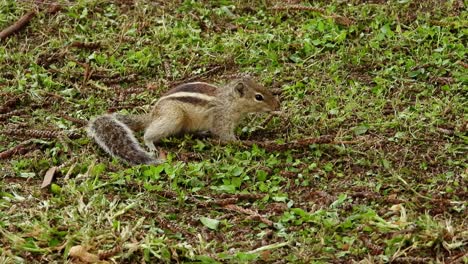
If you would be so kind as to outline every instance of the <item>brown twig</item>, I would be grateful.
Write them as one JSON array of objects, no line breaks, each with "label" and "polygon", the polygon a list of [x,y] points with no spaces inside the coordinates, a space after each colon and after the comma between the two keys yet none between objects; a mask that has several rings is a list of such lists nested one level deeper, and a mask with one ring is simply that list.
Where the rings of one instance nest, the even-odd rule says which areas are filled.
[{"label": "brown twig", "polygon": [[105,260],[110,258],[116,255],[122,251],[122,247],[119,245],[117,245],[117,246],[105,251],[100,252],[98,255],[100,260]]},{"label": "brown twig", "polygon": [[131,94],[139,94],[146,91],[149,91],[149,89],[141,87],[137,87],[135,88],[123,89],[119,89],[115,92],[118,94],[117,98],[118,99],[114,101],[114,106],[118,106],[120,102],[124,102],[127,97]]},{"label": "brown twig", "polygon": [[284,10],[288,11],[289,10],[308,11],[319,12],[317,13],[325,14],[325,9],[317,7],[308,6],[298,5],[278,5],[269,8],[267,9],[274,10],[282,11]]},{"label": "brown twig", "polygon": [[250,147],[254,145],[257,145],[269,151],[282,151],[290,149],[298,149],[305,148],[313,144],[334,144],[338,145],[345,144],[355,144],[361,141],[344,141],[334,140],[334,136],[328,135],[317,138],[308,138],[300,140],[287,143],[279,144],[272,141],[265,141],[267,142],[247,140],[241,142],[242,145]]},{"label": "brown twig", "polygon": [[57,3],[52,3],[54,4],[51,4],[47,11],[48,14],[54,14],[62,10],[62,6],[61,5]]},{"label": "brown twig", "polygon": [[0,114],[0,121],[6,120],[7,119],[13,116],[21,115],[22,114],[26,112],[25,109],[17,109],[19,110],[14,110],[10,112],[4,114]]},{"label": "brown twig", "polygon": [[389,262],[394,263],[406,263],[421,264],[428,263],[432,260],[431,258],[421,257],[400,257],[393,259]]},{"label": "brown twig", "polygon": [[151,91],[155,90],[150,87],[136,87],[134,88],[130,88],[118,91],[120,92],[120,93],[125,95],[126,96],[132,94],[138,94],[142,93],[146,91]]},{"label": "brown twig", "polygon": [[[36,10],[31,10],[24,15],[12,25],[6,28],[2,31],[0,33],[0,41],[4,40],[5,39],[11,35],[19,31],[25,27],[37,14]],[[45,13],[50,14],[54,14],[61,10],[63,8],[58,4],[56,3],[52,3]]]},{"label": "brown twig", "polygon": [[249,215],[251,219],[255,219],[260,221],[263,223],[264,223],[269,226],[273,226],[274,223],[270,220],[262,216],[257,212],[251,209],[243,208],[239,206],[232,204],[228,204],[224,206],[223,207],[223,208],[245,214]]},{"label": "brown twig", "polygon": [[193,235],[193,234],[182,228],[174,224],[162,217],[158,215],[155,216],[155,217],[158,222],[162,227],[167,229],[174,233],[180,233],[182,234],[188,239],[194,236]]},{"label": "brown twig", "polygon": [[74,41],[68,46],[76,48],[88,49],[93,50],[101,48],[101,43],[99,42],[91,42],[85,43],[87,42]]},{"label": "brown twig", "polygon": [[77,125],[78,125],[78,127],[86,126],[88,123],[88,121],[81,119],[75,118],[63,113],[62,112],[59,116]]},{"label": "brown twig", "polygon": [[270,114],[264,121],[260,126],[261,127],[265,127],[272,119],[275,115],[276,114]]},{"label": "brown twig", "polygon": [[465,68],[468,68],[468,63],[466,63],[462,61],[457,61],[457,63]]},{"label": "brown twig", "polygon": [[14,155],[19,154],[24,154],[26,153],[35,147],[35,144],[31,144],[32,142],[32,140],[29,140],[25,141],[16,146],[2,152],[0,152],[0,159],[7,159]]},{"label": "brown twig", "polygon": [[349,26],[353,24],[354,24],[354,20],[346,17],[334,14],[332,14],[328,16],[325,9],[317,7],[298,5],[280,5],[269,8],[271,10],[275,10],[280,11],[284,10],[289,11],[289,10],[298,11],[311,11],[319,13],[323,15],[324,17],[329,18],[333,18],[337,24],[339,24],[345,26]]},{"label": "brown twig", "polygon": [[374,243],[369,238],[365,236],[361,236],[360,238],[363,242],[365,246],[369,249],[371,254],[374,255],[378,255],[382,253],[383,252],[383,248],[380,246]]},{"label": "brown twig", "polygon": [[83,85],[87,83],[91,76],[93,72],[93,71],[88,63],[85,63],[84,66],[85,71],[84,72]]},{"label": "brown twig", "polygon": [[56,101],[59,100],[65,100],[65,98],[63,96],[56,93],[50,92],[45,92],[45,94],[49,96],[50,98],[54,98],[52,99]]},{"label": "brown twig", "polygon": [[0,108],[0,113],[4,113],[10,111],[12,107],[20,103],[23,98],[23,96],[14,96],[14,97],[7,100]]},{"label": "brown twig", "polygon": [[30,11],[24,15],[12,25],[6,28],[2,31],[0,33],[0,41],[5,39],[11,35],[17,32],[26,26],[31,19],[37,14],[35,10],[31,10],[33,11]]},{"label": "brown twig", "polygon": [[[119,75],[107,77],[98,80],[101,82],[108,85],[113,84],[115,84],[125,82],[132,82],[138,79],[136,74],[130,74],[126,76],[121,76]],[[92,78],[96,80],[98,78]]]},{"label": "brown twig", "polygon": [[237,194],[222,194],[218,197],[223,199],[228,198],[235,198],[239,200],[255,200],[262,199],[266,196],[264,194],[248,193],[241,193]]},{"label": "brown twig", "polygon": [[354,24],[354,20],[347,17],[342,16],[334,14],[330,15],[332,16],[324,16],[327,17],[333,18],[336,23],[340,25],[348,27]]},{"label": "brown twig", "polygon": [[27,129],[23,129],[19,128],[17,129],[6,129],[2,130],[2,133],[6,135],[18,136],[23,137],[28,136],[26,137],[45,138],[56,138],[58,137],[60,132],[58,131],[43,130]]},{"label": "brown twig", "polygon": [[462,263],[463,259],[462,258],[466,256],[468,256],[468,253],[465,251],[461,251],[461,252],[453,256],[446,260],[446,262],[447,264],[458,263]]},{"label": "brown twig", "polygon": [[72,158],[58,166],[57,169],[59,171],[66,167],[70,166],[71,164],[76,162],[77,158],[75,157]]},{"label": "brown twig", "polygon": [[83,63],[76,60],[71,60],[74,62],[84,68],[83,79],[83,85],[84,85],[88,82],[92,75],[93,71],[88,63]]},{"label": "brown twig", "polygon": [[184,78],[181,80],[171,82],[169,86],[176,86],[180,84],[194,81],[199,79],[205,76],[209,76],[215,74],[215,73],[220,71],[225,68],[223,67],[225,66],[215,66],[215,67],[207,71],[200,74],[195,75],[190,77]]},{"label": "brown twig", "polygon": [[202,73],[188,77],[183,78],[180,80],[171,82],[169,86],[176,86],[180,84],[190,82],[201,79],[202,78],[206,78],[207,76],[211,76],[218,73],[222,71],[225,71],[234,67],[235,63],[233,59],[232,58],[228,58],[220,65],[213,66],[213,65],[206,67],[208,68],[212,68]]},{"label": "brown twig", "polygon": [[237,203],[238,201],[238,199],[234,197],[230,197],[232,198],[216,199],[207,203],[210,205],[218,205],[223,207],[228,205]]},{"label": "brown twig", "polygon": [[61,136],[66,136],[70,138],[79,138],[80,136],[79,134],[72,132],[65,131],[45,130],[28,129],[24,129],[18,128],[20,129],[6,129],[1,131],[3,134],[22,137],[39,138],[47,138],[51,139],[54,138],[58,138]]},{"label": "brown twig", "polygon": [[[41,53],[37,59],[37,64],[38,64],[44,67],[49,67],[50,65],[55,63],[62,62],[66,56],[69,52],[68,48],[64,50],[55,49],[55,51],[48,51]],[[63,72],[57,69],[51,68],[47,70],[51,73],[55,74],[60,73],[58,74],[63,74]]]},{"label": "brown twig", "polygon": [[[265,196],[262,194],[233,194],[235,195],[227,194],[223,194],[209,201],[202,201],[192,196],[186,196],[187,201],[189,201],[203,208],[214,205],[216,205],[224,207],[228,205],[232,205],[236,203],[240,200],[256,200],[261,199]],[[166,198],[173,199],[177,199],[177,193],[170,191],[158,191],[158,195]],[[248,212],[253,212],[252,210]]]}]

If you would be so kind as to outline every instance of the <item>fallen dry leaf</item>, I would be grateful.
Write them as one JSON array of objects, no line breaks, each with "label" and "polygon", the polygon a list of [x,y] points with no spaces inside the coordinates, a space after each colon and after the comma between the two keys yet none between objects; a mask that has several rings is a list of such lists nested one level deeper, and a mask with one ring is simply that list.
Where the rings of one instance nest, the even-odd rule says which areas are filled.
[{"label": "fallen dry leaf", "polygon": [[78,245],[72,247],[69,252],[69,256],[72,257],[77,258],[84,262],[89,263],[95,263],[100,261],[99,257],[97,255],[89,253],[86,248],[80,245]]},{"label": "fallen dry leaf", "polygon": [[55,173],[58,167],[54,166],[50,168],[49,168],[45,174],[41,187],[41,188],[45,188],[50,186],[54,178]]}]

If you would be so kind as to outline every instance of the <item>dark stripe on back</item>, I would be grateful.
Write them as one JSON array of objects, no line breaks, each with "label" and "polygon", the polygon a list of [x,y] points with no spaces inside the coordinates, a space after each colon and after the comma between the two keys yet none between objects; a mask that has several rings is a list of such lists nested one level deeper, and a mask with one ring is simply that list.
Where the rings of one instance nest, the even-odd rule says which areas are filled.
[{"label": "dark stripe on back", "polygon": [[178,101],[190,104],[195,105],[203,106],[208,104],[209,102],[210,101],[206,100],[200,98],[189,96],[182,96],[178,97],[168,97],[163,99],[168,100]]},{"label": "dark stripe on back", "polygon": [[204,94],[210,96],[214,96],[216,93],[217,87],[206,83],[187,83],[178,86],[168,91],[165,95],[168,95],[173,94],[179,92],[199,93]]}]

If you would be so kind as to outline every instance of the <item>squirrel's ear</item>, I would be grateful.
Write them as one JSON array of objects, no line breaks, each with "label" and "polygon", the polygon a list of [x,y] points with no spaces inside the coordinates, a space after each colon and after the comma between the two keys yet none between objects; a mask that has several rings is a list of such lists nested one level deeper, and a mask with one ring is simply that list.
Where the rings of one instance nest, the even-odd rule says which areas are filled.
[{"label": "squirrel's ear", "polygon": [[237,83],[235,87],[235,91],[241,96],[239,97],[243,97],[245,93],[245,86],[243,82],[238,82],[240,83]]}]

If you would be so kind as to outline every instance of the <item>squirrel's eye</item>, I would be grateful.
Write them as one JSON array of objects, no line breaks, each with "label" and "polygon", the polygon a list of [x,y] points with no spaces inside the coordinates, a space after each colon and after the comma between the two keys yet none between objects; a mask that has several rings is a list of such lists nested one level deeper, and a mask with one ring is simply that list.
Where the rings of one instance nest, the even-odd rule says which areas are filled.
[{"label": "squirrel's eye", "polygon": [[257,94],[256,93],[255,98],[257,101],[262,101],[264,99],[262,95],[261,94]]}]

